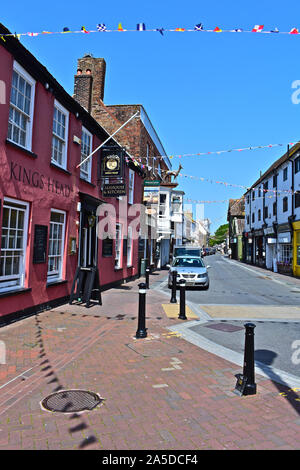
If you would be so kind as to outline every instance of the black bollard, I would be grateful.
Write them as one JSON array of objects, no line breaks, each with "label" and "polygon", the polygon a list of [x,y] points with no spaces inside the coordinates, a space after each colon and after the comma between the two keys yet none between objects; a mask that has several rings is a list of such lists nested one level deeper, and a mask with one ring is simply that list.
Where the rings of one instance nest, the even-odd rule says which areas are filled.
[{"label": "black bollard", "polygon": [[145,327],[145,317],[146,295],[146,285],[145,283],[141,283],[138,285],[139,289],[139,298],[138,319],[138,328],[136,332],[136,338],[143,338],[147,337],[147,330]]},{"label": "black bollard", "polygon": [[256,394],[255,373],[254,350],[254,329],[256,325],[252,323],[247,323],[244,325],[245,329],[245,344],[244,357],[243,374],[239,376],[237,381],[236,388],[240,395],[252,395]]},{"label": "black bollard", "polygon": [[173,271],[172,272],[172,292],[171,296],[170,303],[177,303],[176,296],[176,289],[177,275],[177,271],[175,270]]},{"label": "black bollard", "polygon": [[179,316],[178,318],[183,320],[187,320],[186,313],[185,298],[185,294],[186,282],[184,279],[180,279],[179,283],[180,285],[180,305]]},{"label": "black bollard", "polygon": [[150,269],[148,268],[146,268],[145,273],[146,289],[149,289],[149,279]]}]

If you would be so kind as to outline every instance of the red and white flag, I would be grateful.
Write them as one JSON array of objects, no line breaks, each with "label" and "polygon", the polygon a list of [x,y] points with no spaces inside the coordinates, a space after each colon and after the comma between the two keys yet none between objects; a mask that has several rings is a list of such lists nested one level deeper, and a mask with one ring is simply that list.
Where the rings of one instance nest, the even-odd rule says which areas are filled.
[{"label": "red and white flag", "polygon": [[252,28],[252,32],[261,32],[263,29],[264,25],[255,25],[253,29]]}]

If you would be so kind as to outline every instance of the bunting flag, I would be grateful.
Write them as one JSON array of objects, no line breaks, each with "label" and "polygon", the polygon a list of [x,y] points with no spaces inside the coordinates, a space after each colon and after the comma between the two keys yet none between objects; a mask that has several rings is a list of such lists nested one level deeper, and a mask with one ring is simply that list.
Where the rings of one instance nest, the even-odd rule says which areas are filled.
[{"label": "bunting flag", "polygon": [[145,24],[143,23],[138,23],[137,26],[137,31],[145,31],[146,29]]},{"label": "bunting flag", "polygon": [[[241,28],[237,28],[225,30],[218,26],[213,29],[205,29],[202,23],[199,23],[191,27],[162,28],[147,29],[147,31],[158,32],[162,35],[166,32],[199,32],[199,31],[211,33],[213,32],[218,33],[250,33],[273,34],[273,33],[282,34],[299,35],[299,28],[294,27],[289,31],[281,31],[276,27],[275,29],[265,30],[263,25],[256,25],[251,29],[247,30]],[[27,36],[34,37],[43,34],[62,34],[67,32],[75,34],[78,33],[92,33],[106,31],[106,32],[127,31],[145,31],[146,29],[145,23],[136,23],[136,29],[124,29],[121,22],[120,22],[117,29],[108,29],[104,23],[96,25],[96,30],[87,30],[83,25],[79,31],[78,30],[70,31],[69,28],[64,28],[63,31],[44,31],[38,32],[14,33],[7,33],[1,34],[1,37],[12,36]]]},{"label": "bunting flag", "polygon": [[264,25],[255,25],[253,29],[252,28],[252,32],[261,32],[263,29]]}]

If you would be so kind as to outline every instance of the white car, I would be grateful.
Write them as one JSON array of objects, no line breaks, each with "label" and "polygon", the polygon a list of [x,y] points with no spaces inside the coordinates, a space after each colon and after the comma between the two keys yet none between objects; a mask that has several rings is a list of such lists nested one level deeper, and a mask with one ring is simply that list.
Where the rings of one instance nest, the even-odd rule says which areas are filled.
[{"label": "white car", "polygon": [[168,287],[172,289],[173,276],[172,274],[175,269],[177,272],[176,285],[179,286],[179,281],[183,278],[186,282],[186,287],[190,286],[201,287],[207,290],[209,287],[209,278],[207,270],[210,266],[206,267],[201,257],[187,256],[179,256],[173,259],[172,266],[169,266],[168,283]]}]

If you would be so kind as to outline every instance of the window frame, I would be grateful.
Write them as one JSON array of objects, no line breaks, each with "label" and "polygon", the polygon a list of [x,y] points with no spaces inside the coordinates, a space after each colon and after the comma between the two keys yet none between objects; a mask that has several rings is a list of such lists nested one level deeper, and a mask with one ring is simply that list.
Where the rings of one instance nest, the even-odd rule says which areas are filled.
[{"label": "window frame", "polygon": [[[92,133],[87,130],[84,126],[82,126],[81,143],[81,158],[80,162],[82,162],[86,157],[92,153],[93,143],[93,137]],[[80,166],[80,178],[86,181],[91,182],[92,168],[92,158],[89,158],[86,163],[88,166],[88,170],[83,172],[83,165]],[[87,155],[82,152],[83,133],[84,134],[86,134],[90,139],[90,146],[89,151]]]},{"label": "window frame", "polygon": [[300,170],[300,157],[299,155],[296,159],[295,157],[294,164],[294,174],[298,173]]},{"label": "window frame", "polygon": [[[17,275],[8,275],[0,276],[1,283],[0,284],[0,292],[7,292],[24,288],[25,284],[25,274],[27,250],[28,233],[29,215],[29,208],[30,206],[28,202],[7,197],[5,197],[3,201],[2,213],[1,226],[1,238],[0,259],[2,256],[2,251],[16,251],[16,248],[2,248],[3,224],[3,217],[4,209],[7,207],[13,208],[12,204],[23,206],[24,209],[20,208],[14,208],[19,210],[23,210],[24,214],[22,241],[22,248],[18,249],[18,250],[22,251],[21,257],[23,258],[20,264],[19,271]],[[17,228],[12,228],[8,227],[8,231],[13,230],[17,231]],[[14,278],[20,282],[12,284],[14,281]]]},{"label": "window frame", "polygon": [[[23,115],[26,120],[25,141],[25,145],[23,145],[19,142],[17,142],[8,136],[7,135],[7,140],[29,151],[33,150],[32,149],[32,138],[33,130],[34,112],[35,96],[36,80],[16,61],[14,61],[13,66],[13,72],[15,72],[25,80],[31,87],[30,103],[29,114],[20,108],[11,101],[12,95],[13,82],[11,80],[11,89],[9,105],[9,109],[13,108]],[[20,126],[17,126],[14,122],[10,125],[20,128]],[[10,119],[9,117],[8,124],[8,131],[9,129]],[[13,136],[13,129],[11,132]]]},{"label": "window frame", "polygon": [[133,262],[133,241],[132,232],[133,234],[132,227],[130,226],[128,226],[127,239],[127,267],[128,267],[132,266]]},{"label": "window frame", "polygon": [[128,179],[128,204],[133,204],[134,202],[134,190],[135,178],[135,174],[134,170],[130,169],[129,168]]},{"label": "window frame", "polygon": [[[51,208],[50,212],[49,229],[48,247],[47,266],[47,283],[49,284],[57,282],[63,280],[64,261],[65,255],[65,248],[66,220],[67,216],[67,212],[59,209]],[[50,256],[57,258],[59,255],[50,255],[50,243],[51,227],[51,213],[56,213],[64,215],[64,221],[62,225],[61,252],[59,256],[60,257],[60,268],[56,275],[50,274],[54,272],[49,270],[49,260]],[[56,224],[61,224],[58,222],[52,222]]]},{"label": "window frame", "polygon": [[283,212],[287,212],[288,210],[288,198],[289,197],[285,196],[282,201],[283,204],[282,207]]},{"label": "window frame", "polygon": [[[115,249],[115,269],[121,269],[122,267],[122,224],[118,222],[116,224]],[[119,236],[117,238],[117,234],[118,232]]]},{"label": "window frame", "polygon": [[[51,164],[52,164],[56,166],[65,170],[67,169],[67,155],[68,151],[69,117],[69,111],[65,108],[55,99],[54,102],[53,110],[52,129],[51,152]],[[60,136],[59,135],[54,133],[53,129],[54,117],[54,112],[56,108],[59,112],[60,112],[65,115],[65,132],[64,139]],[[53,138],[55,138],[61,142],[63,142],[62,163],[62,165],[53,158]]]}]

